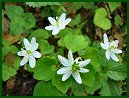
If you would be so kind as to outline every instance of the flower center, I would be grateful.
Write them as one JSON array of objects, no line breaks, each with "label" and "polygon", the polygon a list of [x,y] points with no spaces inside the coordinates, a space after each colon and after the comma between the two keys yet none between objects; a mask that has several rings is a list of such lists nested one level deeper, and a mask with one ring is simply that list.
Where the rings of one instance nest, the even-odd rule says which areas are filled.
[{"label": "flower center", "polygon": [[80,68],[75,62],[72,66],[71,71],[76,72],[79,70],[80,70]]},{"label": "flower center", "polygon": [[112,45],[111,47],[110,45],[110,49],[114,49],[116,47]]},{"label": "flower center", "polygon": [[29,50],[26,51],[27,54],[31,54],[31,51]]},{"label": "flower center", "polygon": [[59,26],[59,22],[56,22],[56,25]]}]

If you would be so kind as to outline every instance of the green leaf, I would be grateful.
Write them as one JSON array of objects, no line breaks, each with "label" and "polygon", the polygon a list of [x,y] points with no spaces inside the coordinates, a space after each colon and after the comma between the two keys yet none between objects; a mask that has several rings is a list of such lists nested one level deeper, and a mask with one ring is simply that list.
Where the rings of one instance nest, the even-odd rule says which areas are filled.
[{"label": "green leaf", "polygon": [[108,82],[110,89],[111,95],[114,96],[121,96],[122,92],[122,86],[121,82],[114,81],[109,79]]},{"label": "green leaf", "polygon": [[17,71],[19,68],[21,59],[19,58],[21,57],[16,57],[14,63],[13,64],[13,68]]},{"label": "green leaf", "polygon": [[6,7],[5,5],[6,12],[7,14],[10,19],[16,19],[14,18],[19,17],[23,16],[24,12],[23,8],[19,6],[13,6],[7,5]]},{"label": "green leaf", "polygon": [[110,10],[111,10],[111,13],[116,9],[120,7],[121,7],[121,2],[108,2]]},{"label": "green leaf", "polygon": [[35,26],[36,22],[36,21],[32,13],[26,13],[23,15],[23,19],[24,25],[22,26],[26,29],[24,30],[27,30]]},{"label": "green leaf", "polygon": [[36,29],[38,30],[34,30],[34,31],[30,33],[29,39],[32,39],[30,38],[35,37],[37,40],[37,42],[40,42],[40,39],[48,39],[49,35],[49,34],[46,30],[42,29]]},{"label": "green leaf", "polygon": [[120,82],[114,81],[109,79],[108,81],[104,81],[102,86],[100,94],[102,95],[100,96],[121,96],[122,90],[121,86],[122,86]]},{"label": "green leaf", "polygon": [[58,43],[58,46],[65,47],[64,39],[62,38],[60,39],[59,39],[57,43]]},{"label": "green leaf", "polygon": [[98,90],[101,86],[101,77],[100,73],[96,73],[95,77],[95,81],[93,86],[92,87],[88,86],[86,86],[86,91],[89,95],[90,92],[91,95],[95,93],[94,92]]},{"label": "green leaf", "polygon": [[73,32],[74,32],[74,30],[68,27],[64,28],[66,29],[61,30],[59,34],[54,37],[58,38],[62,38],[67,35]]},{"label": "green leaf", "polygon": [[58,17],[63,13],[67,13],[67,10],[62,6],[57,5],[59,6],[56,5],[51,5],[50,7],[52,11],[53,16],[58,16]]},{"label": "green leaf", "polygon": [[2,42],[3,46],[7,46],[6,47],[10,45],[10,44],[9,40],[5,39],[2,39]]},{"label": "green leaf", "polygon": [[84,37],[82,36],[84,35],[75,35],[69,34],[70,35],[66,35],[64,38],[65,45],[68,50],[72,50],[73,53],[83,49],[87,47],[86,46],[88,45],[88,42],[86,42]]},{"label": "green leaf", "polygon": [[70,25],[74,26],[79,24],[81,21],[81,16],[82,15],[78,14],[73,21],[70,22]]},{"label": "green leaf", "polygon": [[5,57],[9,52],[9,47],[2,47],[2,60],[4,59],[4,55]]},{"label": "green leaf", "polygon": [[[10,23],[10,31],[13,36],[15,36],[16,35],[24,32],[24,30],[22,22],[20,23],[18,22],[23,21],[18,19]],[[15,23],[15,21],[16,21],[16,22]]]},{"label": "green leaf", "polygon": [[16,70],[11,67],[7,64],[6,63],[2,63],[2,77],[3,81],[7,81],[10,77],[15,75],[16,74]]},{"label": "green leaf", "polygon": [[80,9],[81,7],[82,9],[82,3],[78,2],[74,2],[74,4],[73,2],[71,7],[74,12]]},{"label": "green leaf", "polygon": [[83,56],[84,59],[90,59],[91,60],[90,64],[92,65],[95,70],[98,70],[100,66],[99,56],[97,52],[96,48],[88,47],[85,49],[85,52]]},{"label": "green leaf", "polygon": [[14,53],[15,55],[18,51],[18,49],[15,45],[11,45],[10,48],[10,52]]},{"label": "green leaf", "polygon": [[36,65],[34,69],[34,76],[33,77],[38,80],[43,80],[47,81],[51,80],[54,75],[56,72],[56,64],[58,63],[57,58],[53,57],[45,57],[45,56],[41,58],[36,62]]},{"label": "green leaf", "polygon": [[95,25],[96,25],[104,30],[109,30],[111,27],[111,21],[107,18],[105,17],[107,17],[107,13],[105,9],[104,8],[100,8],[98,9],[97,9],[95,14],[94,19],[93,21]]},{"label": "green leaf", "polygon": [[82,8],[82,7],[86,9],[95,9],[96,7],[94,4],[94,2],[76,2],[72,3],[72,4],[71,8],[72,6],[72,11],[74,11],[74,12]]},{"label": "green leaf", "polygon": [[122,18],[121,19],[120,15],[116,14],[115,18],[114,16],[115,25],[118,26],[122,26],[123,25]]},{"label": "green leaf", "polygon": [[49,44],[47,40],[40,39],[39,43],[38,41],[39,45],[39,48],[41,52],[41,54],[49,54],[53,52],[54,52],[54,46]]},{"label": "green leaf", "polygon": [[37,83],[34,89],[33,96],[60,96],[64,95],[62,94],[57,90],[55,86],[52,86],[52,85],[51,81],[47,82],[42,81],[38,83]]},{"label": "green leaf", "polygon": [[84,4],[83,2],[83,7],[86,9],[95,9],[96,7],[94,3],[95,2],[85,2]]},{"label": "green leaf", "polygon": [[10,30],[11,34],[15,36],[16,35],[22,33],[26,30],[30,29],[30,28],[34,27],[36,22],[34,16],[33,17],[32,13],[27,13],[29,12],[25,13],[24,12],[24,11],[22,7],[18,6],[6,6],[5,8],[8,16],[11,21],[10,26]]},{"label": "green leaf", "polygon": [[66,94],[67,90],[68,92],[69,87],[71,87],[72,83],[73,82],[69,79],[65,81],[62,81],[62,75],[58,75],[56,73],[52,79],[52,83],[55,87],[56,85],[56,88],[64,94]]},{"label": "green leaf", "polygon": [[79,84],[75,81],[74,80],[72,87],[72,91],[75,96],[85,96],[86,94],[86,89],[85,91],[86,87],[85,89],[86,86],[83,84]]},{"label": "green leaf", "polygon": [[46,8],[42,9],[41,14],[41,18],[43,18],[51,16],[51,11],[49,7],[44,7]]},{"label": "green leaf", "polygon": [[126,65],[117,63],[110,63],[112,64],[108,67],[107,72],[107,76],[112,79],[115,80],[119,81],[120,80],[125,80],[123,79],[127,78],[127,69]]},{"label": "green leaf", "polygon": [[100,92],[101,96],[111,96],[110,88],[108,82],[106,81],[104,81],[102,85],[101,91]]},{"label": "green leaf", "polygon": [[86,67],[88,68],[86,69],[89,69],[89,72],[81,74],[83,84],[87,85],[88,86],[93,87],[95,80],[95,72],[92,66],[90,65]]},{"label": "green leaf", "polygon": [[34,8],[37,7],[41,7],[42,6],[46,7],[48,5],[62,5],[58,2],[26,2],[26,6],[27,5]]}]

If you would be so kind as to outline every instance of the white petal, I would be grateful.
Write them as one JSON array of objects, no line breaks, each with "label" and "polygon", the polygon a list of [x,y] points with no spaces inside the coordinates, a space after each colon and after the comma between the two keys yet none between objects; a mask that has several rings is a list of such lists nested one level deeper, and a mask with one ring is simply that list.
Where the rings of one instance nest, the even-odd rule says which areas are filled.
[{"label": "white petal", "polygon": [[64,25],[70,24],[68,23],[72,20],[69,18],[68,18],[64,21]]},{"label": "white petal", "polygon": [[29,50],[31,49],[31,45],[27,39],[25,37],[23,41],[26,49]]},{"label": "white petal", "polygon": [[20,65],[25,65],[28,61],[28,57],[23,57],[22,61],[21,59]]},{"label": "white petal", "polygon": [[41,54],[37,51],[35,51],[31,54],[36,58],[40,58],[41,56]]},{"label": "white petal", "polygon": [[60,30],[59,29],[58,27],[55,27],[52,32],[52,35],[54,35],[58,34]]},{"label": "white petal", "polygon": [[74,60],[73,55],[71,50],[69,50],[68,55],[68,59],[71,63],[72,65],[74,62]]},{"label": "white petal", "polygon": [[111,57],[114,61],[118,62],[119,60],[113,52],[111,52]]},{"label": "white petal", "polygon": [[65,29],[66,24],[65,26],[64,23],[65,22],[61,22],[59,25],[59,28],[60,30]]},{"label": "white petal", "polygon": [[117,54],[121,54],[122,52],[122,50],[118,49],[113,49],[112,51]]},{"label": "white petal", "polygon": [[110,43],[110,46],[113,46],[117,48],[118,46],[119,41],[117,40],[113,41]]},{"label": "white petal", "polygon": [[105,34],[103,35],[104,41],[104,43],[107,44],[109,43],[108,39],[107,34]]},{"label": "white petal", "polygon": [[72,66],[69,61],[65,58],[59,55],[58,54],[58,58],[61,63],[65,66]]},{"label": "white petal", "polygon": [[89,70],[84,68],[80,68],[80,71],[78,72],[84,73],[89,72]]},{"label": "white petal", "polygon": [[57,71],[57,74],[64,74],[70,71],[70,68],[68,67],[64,67],[60,69]]},{"label": "white petal", "polygon": [[88,64],[90,64],[88,63],[92,60],[88,59],[84,61],[80,61],[79,64],[79,66],[82,67],[86,66]]},{"label": "white petal", "polygon": [[101,47],[106,50],[109,48],[109,45],[102,43],[100,43]]},{"label": "white petal", "polygon": [[56,25],[56,21],[57,22],[54,18],[50,17],[48,17],[49,22],[53,25]]},{"label": "white petal", "polygon": [[53,30],[55,26],[51,25],[50,26],[46,26],[45,29],[48,30]]},{"label": "white petal", "polygon": [[37,50],[37,49],[39,45],[40,44],[36,43],[36,40],[34,36],[31,40],[31,50],[33,51]]},{"label": "white petal", "polygon": [[110,51],[108,49],[105,53],[107,59],[109,60],[110,58]]},{"label": "white petal", "polygon": [[81,57],[77,57],[75,60],[76,64],[80,62],[79,61],[80,59],[82,62],[82,58]]},{"label": "white petal", "polygon": [[24,50],[17,52],[17,55],[20,56],[27,56],[26,51]]},{"label": "white petal", "polygon": [[29,59],[29,64],[31,68],[34,68],[35,66],[36,61],[34,57],[32,56],[30,56]]},{"label": "white petal", "polygon": [[76,81],[80,84],[82,83],[82,81],[79,73],[72,73],[72,75]]},{"label": "white petal", "polygon": [[59,18],[58,22],[63,22],[65,20],[66,16],[66,14],[64,12]]},{"label": "white petal", "polygon": [[67,72],[69,73],[65,73],[62,77],[62,81],[64,81],[68,79],[71,75],[71,72]]},{"label": "white petal", "polygon": [[31,42],[31,44],[36,44],[36,38],[34,37],[32,37]]}]

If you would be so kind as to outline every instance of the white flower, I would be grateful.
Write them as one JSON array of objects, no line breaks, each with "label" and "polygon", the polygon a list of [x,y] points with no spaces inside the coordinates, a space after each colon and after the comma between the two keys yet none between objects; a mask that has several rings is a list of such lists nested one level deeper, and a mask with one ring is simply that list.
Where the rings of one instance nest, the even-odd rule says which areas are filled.
[{"label": "white flower", "polygon": [[40,44],[36,43],[36,40],[34,36],[31,40],[31,43],[29,43],[29,42],[25,37],[23,41],[25,46],[25,47],[21,49],[22,50],[18,52],[17,55],[20,56],[24,56],[20,63],[20,65],[25,65],[29,60],[29,64],[31,68],[34,68],[35,67],[36,59],[34,58],[40,58],[41,56],[41,54],[37,51],[36,51],[38,47],[38,45]]},{"label": "white flower", "polygon": [[118,49],[117,50],[119,41],[117,40],[109,42],[108,39],[107,35],[105,34],[103,35],[104,41],[104,43],[100,43],[101,47],[106,50],[105,54],[107,59],[109,60],[111,57],[114,61],[118,62],[119,60],[115,54],[119,54],[122,53],[122,50]]},{"label": "white flower", "polygon": [[51,24],[50,26],[46,26],[45,29],[48,30],[53,30],[52,33],[52,35],[54,35],[58,34],[60,30],[64,29],[65,27],[71,20],[70,18],[64,19],[66,18],[66,14],[64,13],[58,18],[57,16],[56,19],[52,18],[53,17],[48,17],[48,19]]},{"label": "white flower", "polygon": [[[85,68],[82,67],[86,66],[88,63],[89,65],[90,59],[88,59],[84,61],[81,60],[81,57],[79,57],[74,60],[71,49],[68,53],[68,59],[65,58],[59,55],[58,54],[58,58],[62,65],[64,65],[64,67],[63,67],[57,71],[57,74],[63,74],[62,81],[65,81],[66,80],[72,75],[75,80],[80,84],[82,83],[82,81],[79,73],[84,73],[89,72],[89,70]],[[80,60],[82,61],[79,61]]]}]

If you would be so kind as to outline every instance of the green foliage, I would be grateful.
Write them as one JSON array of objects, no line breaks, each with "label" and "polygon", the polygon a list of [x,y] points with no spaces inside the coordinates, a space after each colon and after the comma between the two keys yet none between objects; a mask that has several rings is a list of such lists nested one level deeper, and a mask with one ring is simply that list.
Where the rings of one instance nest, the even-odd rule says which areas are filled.
[{"label": "green foliage", "polygon": [[118,82],[108,79],[110,80],[103,82],[103,83],[100,94],[102,95],[100,96],[121,96],[122,91],[121,84],[122,83]]},{"label": "green foliage", "polygon": [[86,46],[88,45],[88,42],[86,42],[84,37],[82,36],[84,35],[75,35],[69,34],[70,35],[66,35],[64,38],[65,45],[68,50],[72,50],[73,53],[83,49],[87,47]]},{"label": "green foliage", "polygon": [[92,87],[88,86],[86,86],[86,92],[89,94],[94,94],[94,92],[98,90],[101,86],[101,77],[100,73],[96,73],[95,76],[95,81]]},{"label": "green foliage", "polygon": [[78,85],[77,82],[73,82],[72,89],[74,96],[85,96],[86,94],[86,89],[85,91],[86,88],[84,87],[87,87],[83,84]]},{"label": "green foliage", "polygon": [[117,63],[110,63],[112,64],[108,67],[107,72],[107,76],[112,79],[117,81],[124,80],[126,77],[127,79],[127,69],[126,65],[121,64]]},{"label": "green foliage", "polygon": [[83,85],[84,84],[88,86],[91,87],[94,85],[95,81],[95,72],[93,68],[94,67],[88,66],[87,65],[87,69],[89,69],[89,72],[81,74],[82,78]]},{"label": "green foliage", "polygon": [[78,25],[81,21],[81,15],[79,13],[71,23],[70,21],[70,25],[75,26],[73,25]]},{"label": "green foliage", "polygon": [[69,78],[67,81],[62,81],[62,76],[60,75],[55,74],[53,78],[52,79],[52,83],[54,87],[55,85],[57,89],[64,94],[66,94],[66,93],[68,90],[70,86],[71,88],[72,82]]},{"label": "green foliage", "polygon": [[34,8],[37,7],[41,7],[42,6],[46,7],[48,5],[62,5],[58,2],[26,2],[26,6],[27,5]]},{"label": "green foliage", "polygon": [[2,77],[3,81],[7,81],[10,77],[15,75],[16,74],[16,70],[14,69],[6,63],[2,63]]},{"label": "green foliage", "polygon": [[100,8],[98,9],[97,9],[94,17],[94,21],[93,19],[95,25],[96,25],[104,30],[109,30],[110,29],[112,25],[111,26],[111,22],[107,17],[107,13],[105,9],[104,8]]},{"label": "green foliage", "polygon": [[41,39],[48,39],[49,38],[49,34],[46,30],[42,29],[38,28],[40,29],[35,30],[30,33],[29,39],[32,39],[30,38],[35,37],[39,43],[40,38]]},{"label": "green foliage", "polygon": [[120,15],[116,14],[115,18],[114,16],[114,21],[116,26],[122,26],[123,25],[122,18],[121,19]]},{"label": "green foliage", "polygon": [[[19,6],[14,6],[6,5],[5,8],[7,15],[10,21],[10,33],[15,36],[8,36],[2,39],[2,80],[7,81],[11,77],[16,75],[18,69],[20,64],[21,58],[16,56],[17,53],[21,48],[19,44],[23,45],[23,40],[25,37],[30,41],[34,36],[36,39],[36,41],[39,45],[37,50],[42,54],[41,58],[36,59],[36,65],[33,69],[27,64],[25,65],[25,69],[33,74],[33,78],[37,80],[38,82],[35,87],[33,92],[33,96],[66,96],[64,95],[81,96],[96,95],[96,92],[102,96],[121,96],[122,92],[122,81],[127,78],[127,66],[126,61],[123,65],[124,58],[120,56],[122,55],[117,55],[120,61],[116,62],[111,59],[107,60],[105,53],[106,51],[101,47],[100,42],[102,38],[103,33],[111,34],[118,31],[124,30],[126,26],[126,22],[123,16],[124,15],[122,11],[126,9],[120,9],[121,5],[121,2],[109,2],[105,3],[91,2],[72,2],[68,3],[64,2],[58,3],[60,2],[25,2],[26,5],[24,5],[25,9]],[[62,75],[58,75],[57,72],[61,66],[58,59],[58,55],[61,55],[66,58],[68,50],[72,50],[74,58],[80,57],[84,60],[89,59],[91,60],[89,64],[84,67],[90,71],[86,73],[80,73],[81,78],[82,80],[82,84],[78,84],[75,79],[71,75],[66,81],[62,81]],[[64,29],[60,30],[59,34],[53,36],[51,32],[44,29],[45,26],[48,26],[48,18],[49,16],[53,17],[58,16],[65,12],[67,14],[66,18],[71,18],[71,21]],[[13,63],[8,60],[11,53],[13,56]],[[41,19],[43,19],[43,24],[39,27],[38,23]],[[13,40],[13,37],[15,41],[13,45],[9,40]],[[32,8],[33,9],[34,17],[32,13]],[[20,36],[20,38],[17,37],[18,33]],[[111,28],[113,32],[109,32]],[[99,39],[99,42],[94,40]],[[122,26],[124,22],[124,28]],[[108,31],[102,31],[106,29]],[[117,11],[118,7],[120,10]],[[96,26],[100,28],[96,28]]]},{"label": "green foliage", "polygon": [[121,2],[108,2],[110,10],[111,10],[111,13],[116,9],[120,7],[121,7]]},{"label": "green foliage", "polygon": [[46,55],[44,54],[49,54],[53,52],[54,52],[54,46],[49,44],[47,40],[40,39],[39,44],[39,48],[41,52],[41,54]]},{"label": "green foliage", "polygon": [[14,45],[10,45],[12,44],[8,41],[10,40],[4,39],[2,39],[2,45],[3,43],[2,50],[2,61],[6,55],[10,52],[16,54],[18,51],[17,47]]},{"label": "green foliage", "polygon": [[34,89],[33,96],[59,96],[64,95],[62,94],[57,90],[55,86],[52,86],[52,84],[49,80],[49,82],[40,81],[42,82],[37,83]]},{"label": "green foliage", "polygon": [[121,82],[114,81],[109,79],[108,82],[110,89],[111,95],[114,96],[121,96],[122,92],[122,87],[121,89],[122,85]]},{"label": "green foliage", "polygon": [[90,64],[94,67],[95,71],[96,69],[97,71],[100,66],[100,62],[98,57],[100,56],[98,54],[96,48],[91,47],[87,47],[85,50],[83,57],[85,59],[90,59],[91,60]]},{"label": "green foliage", "polygon": [[58,6],[60,5],[56,6],[58,5],[54,5],[50,6],[51,11],[52,9],[53,16],[59,16],[63,13],[66,13],[68,11],[62,6]]},{"label": "green foliage", "polygon": [[15,36],[16,35],[22,33],[26,30],[30,29],[34,27],[36,22],[34,16],[33,17],[32,13],[24,13],[24,11],[22,7],[18,6],[7,6],[5,7],[6,11],[6,12],[8,16],[11,21],[10,26],[10,30],[11,34]]},{"label": "green foliage", "polygon": [[56,64],[58,63],[57,58],[53,57],[47,57],[45,56],[43,57],[38,60],[34,69],[34,78],[38,80],[42,80],[47,81],[51,80],[54,75],[56,72]]},{"label": "green foliage", "polygon": [[94,2],[75,2],[73,3],[72,4],[72,11],[74,11],[74,12],[82,8],[89,9],[95,9],[96,8],[94,4]]}]

